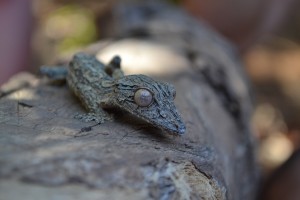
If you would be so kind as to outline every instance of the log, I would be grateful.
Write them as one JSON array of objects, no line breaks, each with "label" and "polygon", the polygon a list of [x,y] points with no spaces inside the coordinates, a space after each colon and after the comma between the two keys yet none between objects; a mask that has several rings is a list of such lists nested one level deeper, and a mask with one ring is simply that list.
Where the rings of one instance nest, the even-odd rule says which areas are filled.
[{"label": "log", "polygon": [[10,200],[17,199],[29,200],[42,199],[91,199],[214,199],[221,200],[225,199],[246,200],[254,199],[258,177],[255,155],[255,144],[249,124],[252,110],[251,93],[239,58],[233,47],[220,36],[205,25],[193,19],[181,10],[165,5],[150,3],[151,4],[118,5],[113,8],[106,39],[86,49],[97,54],[98,58],[105,62],[115,54],[119,54],[123,59],[125,73],[143,73],[175,85],[177,92],[175,103],[187,127],[186,134],[178,138],[133,118],[125,113],[118,113],[115,121],[102,124],[86,123],[74,118],[75,113],[85,113],[85,110],[66,85],[54,85],[44,78],[38,78],[29,74],[19,74],[1,88],[0,101],[0,199]]}]

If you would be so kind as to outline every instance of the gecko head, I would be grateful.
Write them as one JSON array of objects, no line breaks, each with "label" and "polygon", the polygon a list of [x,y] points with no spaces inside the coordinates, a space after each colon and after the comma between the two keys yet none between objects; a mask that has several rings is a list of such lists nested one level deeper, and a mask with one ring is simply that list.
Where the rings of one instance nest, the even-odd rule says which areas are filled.
[{"label": "gecko head", "polygon": [[176,94],[174,86],[168,83],[158,82],[147,76],[143,75],[129,75],[117,80],[116,82],[113,100],[115,106],[127,111],[139,118],[140,118],[156,127],[163,129],[167,132],[175,134],[180,135],[184,134],[186,128],[175,106],[174,101]]}]

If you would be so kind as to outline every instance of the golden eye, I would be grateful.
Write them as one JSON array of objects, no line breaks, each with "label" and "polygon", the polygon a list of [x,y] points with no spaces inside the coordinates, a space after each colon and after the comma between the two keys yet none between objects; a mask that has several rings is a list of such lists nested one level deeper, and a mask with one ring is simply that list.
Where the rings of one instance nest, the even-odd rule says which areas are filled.
[{"label": "golden eye", "polygon": [[134,99],[135,103],[140,106],[144,107],[148,106],[152,103],[153,99],[153,95],[152,94],[149,90],[142,88],[140,89],[139,89],[135,92]]}]

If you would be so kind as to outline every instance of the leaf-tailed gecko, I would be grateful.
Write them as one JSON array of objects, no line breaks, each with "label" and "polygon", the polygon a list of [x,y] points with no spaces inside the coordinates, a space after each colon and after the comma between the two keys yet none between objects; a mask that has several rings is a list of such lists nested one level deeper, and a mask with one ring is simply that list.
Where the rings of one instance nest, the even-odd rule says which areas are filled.
[{"label": "leaf-tailed gecko", "polygon": [[80,100],[89,113],[79,116],[83,121],[95,121],[102,124],[105,120],[111,119],[111,115],[104,108],[118,108],[124,110],[154,126],[173,134],[180,135],[184,134],[186,127],[174,103],[176,92],[174,86],[168,83],[160,82],[144,75],[129,75],[125,76],[120,66],[122,59],[118,56],[113,57],[109,64],[105,65],[97,60],[95,56],[82,53],[76,53],[67,67],[41,67],[41,73],[51,78],[56,79],[66,78],[69,87]]}]

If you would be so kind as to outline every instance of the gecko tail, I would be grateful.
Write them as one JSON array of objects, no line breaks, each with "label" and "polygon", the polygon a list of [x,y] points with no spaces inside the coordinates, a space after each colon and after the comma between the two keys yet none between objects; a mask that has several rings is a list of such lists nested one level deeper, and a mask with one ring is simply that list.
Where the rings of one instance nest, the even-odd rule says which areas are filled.
[{"label": "gecko tail", "polygon": [[40,69],[40,73],[45,76],[46,76],[51,79],[57,80],[61,80],[66,79],[68,72],[68,70],[66,66],[41,66]]}]

